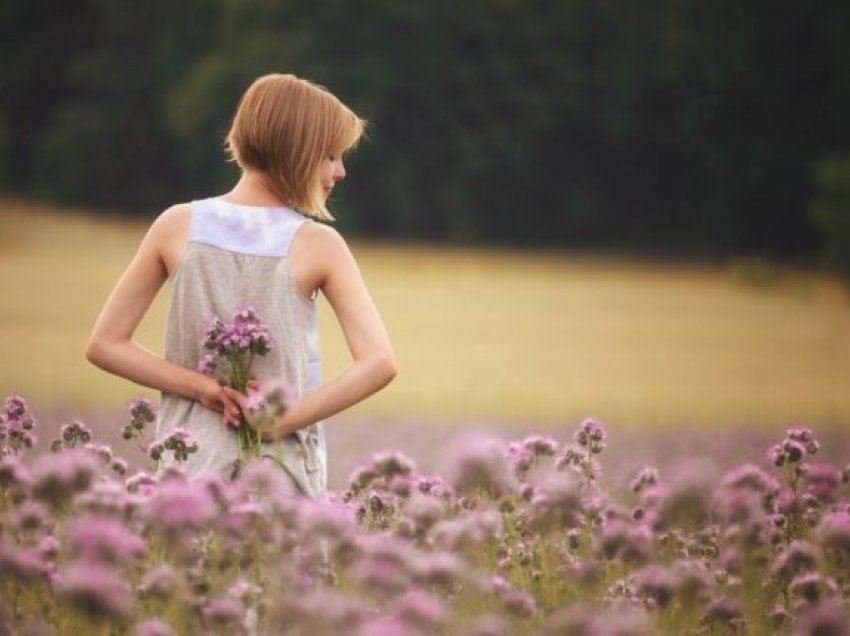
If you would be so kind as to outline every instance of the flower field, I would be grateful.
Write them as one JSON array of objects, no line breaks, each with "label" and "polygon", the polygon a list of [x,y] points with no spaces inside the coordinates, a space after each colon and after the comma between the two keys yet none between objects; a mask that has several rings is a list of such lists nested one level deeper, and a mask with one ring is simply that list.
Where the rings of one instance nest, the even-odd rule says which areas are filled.
[{"label": "flower field", "polygon": [[[801,425],[720,470],[696,459],[660,467],[618,461],[608,470],[610,434],[597,420],[583,420],[564,441],[535,433],[511,442],[483,433],[457,438],[443,446],[440,473],[420,470],[402,451],[384,451],[359,464],[326,503],[294,498],[279,491],[272,466],[256,460],[233,482],[212,476],[189,478],[180,468],[157,471],[138,468],[98,441],[86,423],[74,419],[60,427],[56,440],[35,440],[44,429],[21,396],[11,395],[0,411],[0,634],[352,634],[356,635],[647,634],[849,634],[850,457]],[[135,401],[123,431],[128,447],[141,439],[151,419],[150,402]],[[195,439],[181,444],[163,442],[157,452],[182,455]]]}]

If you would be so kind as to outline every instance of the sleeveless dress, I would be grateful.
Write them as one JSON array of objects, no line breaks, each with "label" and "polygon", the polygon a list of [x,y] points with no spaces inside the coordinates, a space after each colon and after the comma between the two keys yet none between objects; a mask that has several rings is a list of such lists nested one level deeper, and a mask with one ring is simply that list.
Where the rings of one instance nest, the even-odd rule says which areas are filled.
[{"label": "sleeveless dress", "polygon": [[[251,368],[252,376],[262,380],[280,379],[289,384],[298,396],[313,390],[320,384],[322,371],[319,355],[316,298],[305,298],[296,285],[289,268],[288,255],[290,246],[299,228],[313,220],[287,207],[249,207],[211,198],[190,203],[190,228],[186,245],[173,274],[164,343],[164,355],[167,360],[195,370],[203,354],[202,337],[205,321],[213,314],[226,321],[240,305],[248,303],[254,306],[260,319],[269,327],[273,349],[266,356],[254,356]],[[179,426],[186,427],[197,441],[200,448],[181,464],[192,475],[216,472],[228,475],[238,455],[237,434],[224,424],[219,414],[202,406],[198,401],[163,392],[156,428],[156,439],[162,439]],[[322,500],[326,495],[327,456],[323,422],[318,422],[274,443],[264,443],[261,453],[279,466],[282,485],[290,492]],[[167,452],[160,467],[165,468],[174,460]]]}]

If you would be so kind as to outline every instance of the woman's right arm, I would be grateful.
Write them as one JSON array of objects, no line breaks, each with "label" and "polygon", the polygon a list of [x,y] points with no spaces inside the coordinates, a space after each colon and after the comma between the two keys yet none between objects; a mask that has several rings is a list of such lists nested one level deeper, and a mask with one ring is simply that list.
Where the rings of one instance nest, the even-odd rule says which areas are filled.
[{"label": "woman's right arm", "polygon": [[177,206],[165,212],[154,222],[141,243],[136,255],[111,292],[97,320],[86,349],[86,358],[100,368],[145,386],[197,400],[208,408],[225,413],[225,421],[233,423],[238,421],[237,406],[218,385],[217,381],[196,371],[170,362],[154,354],[137,343],[133,337],[137,327],[168,275],[164,253],[164,249],[185,220],[183,212]]}]

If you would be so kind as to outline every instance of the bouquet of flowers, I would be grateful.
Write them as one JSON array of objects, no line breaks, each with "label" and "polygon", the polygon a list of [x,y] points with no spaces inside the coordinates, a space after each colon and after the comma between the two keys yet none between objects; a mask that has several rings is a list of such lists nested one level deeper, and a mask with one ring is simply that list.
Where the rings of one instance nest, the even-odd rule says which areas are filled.
[{"label": "bouquet of flowers", "polygon": [[[209,318],[204,329],[202,343],[204,349],[209,352],[203,356],[198,366],[199,371],[216,378],[221,383],[247,395],[251,364],[255,355],[264,356],[272,350],[272,343],[268,328],[260,319],[254,307],[247,304],[237,308],[231,319],[227,323],[214,315]],[[260,449],[260,431],[249,423],[243,415],[238,428],[240,459],[244,461],[258,456]]]}]

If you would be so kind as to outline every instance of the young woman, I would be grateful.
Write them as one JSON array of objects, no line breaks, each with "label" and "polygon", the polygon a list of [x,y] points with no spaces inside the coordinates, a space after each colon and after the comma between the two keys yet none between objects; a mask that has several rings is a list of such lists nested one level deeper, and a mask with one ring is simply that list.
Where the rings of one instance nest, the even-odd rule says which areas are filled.
[{"label": "young woman", "polygon": [[[296,390],[300,400],[273,423],[266,455],[277,457],[281,476],[291,490],[318,499],[326,493],[326,454],[322,421],[387,386],[397,372],[388,336],[354,259],[341,235],[320,221],[333,221],[325,203],[337,183],[346,176],[342,155],[359,141],[364,122],[326,89],[292,75],[273,74],[258,78],[243,95],[226,140],[229,153],[242,170],[234,189],[221,196],[173,206],[156,219],[142,241],[136,255],[111,292],[94,327],[86,352],[87,359],[105,370],[163,392],[156,434],[159,440],[181,425],[197,439],[200,448],[183,464],[191,474],[230,470],[239,452],[233,427],[246,409],[246,397],[196,370],[203,353],[201,340],[205,321],[212,315],[229,318],[240,304],[250,303],[269,328],[274,346],[270,354],[255,358],[251,373],[261,382],[278,378]],[[322,384],[315,305],[318,290],[324,294],[335,313],[351,353],[352,363],[337,376]],[[165,280],[172,284],[163,359],[134,342],[133,333]]]}]

